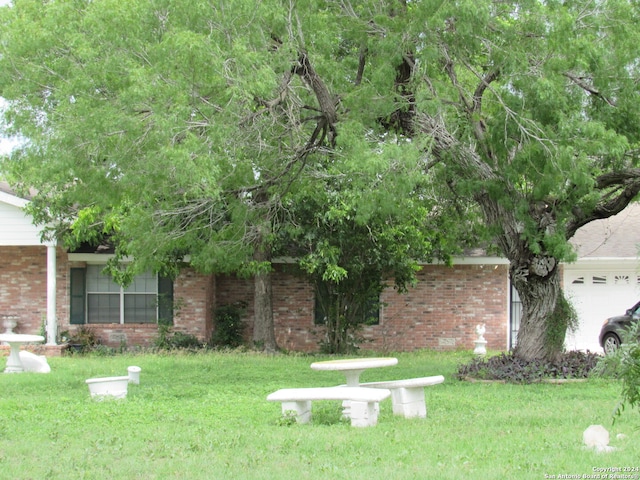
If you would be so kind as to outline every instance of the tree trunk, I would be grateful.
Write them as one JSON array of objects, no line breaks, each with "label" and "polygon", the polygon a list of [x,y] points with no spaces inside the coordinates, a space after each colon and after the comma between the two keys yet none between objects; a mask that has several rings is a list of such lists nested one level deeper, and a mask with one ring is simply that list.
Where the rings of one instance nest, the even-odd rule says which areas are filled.
[{"label": "tree trunk", "polygon": [[[523,309],[515,354],[526,360],[543,360],[556,358],[562,351],[567,328],[566,303],[560,287],[560,278],[557,259],[544,253],[535,253],[523,233],[524,223],[519,220],[513,207],[521,200],[519,192],[501,179],[500,175],[493,169],[491,162],[486,162],[473,145],[468,146],[460,143],[439,118],[421,114],[414,118],[416,129],[430,136],[434,141],[431,152],[435,159],[440,159],[444,152],[453,155],[456,163],[461,167],[462,174],[471,180],[503,185],[505,192],[513,201],[505,201],[503,196],[497,197],[486,190],[480,190],[475,194],[475,198],[482,210],[486,224],[498,232],[495,238],[499,247],[510,263],[510,274],[513,284],[521,298]],[[553,212],[546,203],[530,203],[531,218],[540,233],[556,228]]]},{"label": "tree trunk", "polygon": [[523,310],[515,351],[515,355],[525,360],[553,360],[562,352],[566,331],[566,325],[567,319],[562,316],[566,313],[559,309],[562,297],[559,268],[553,267],[545,276],[539,276],[529,270],[527,277],[520,275],[521,271],[511,266],[511,277],[514,285],[521,299]]},{"label": "tree trunk", "polygon": [[[533,252],[528,241],[521,234],[521,225],[513,210],[509,210],[486,194],[476,196],[488,225],[499,225],[501,233],[497,235],[496,239],[501,249],[510,262],[510,278],[520,297],[523,309],[516,347],[514,352],[517,356],[526,360],[553,360],[562,352],[568,321],[566,317],[565,302],[560,283],[559,261],[552,256]],[[548,225],[549,217],[532,209],[532,217],[537,223],[539,230],[543,231]]]},{"label": "tree trunk", "polygon": [[[261,271],[254,276],[254,316],[253,339],[254,346],[270,352],[276,351],[278,347],[276,342],[274,326],[272,296],[272,273]],[[270,252],[266,246],[259,246],[254,253],[254,260],[258,263],[262,263],[270,260]]]}]

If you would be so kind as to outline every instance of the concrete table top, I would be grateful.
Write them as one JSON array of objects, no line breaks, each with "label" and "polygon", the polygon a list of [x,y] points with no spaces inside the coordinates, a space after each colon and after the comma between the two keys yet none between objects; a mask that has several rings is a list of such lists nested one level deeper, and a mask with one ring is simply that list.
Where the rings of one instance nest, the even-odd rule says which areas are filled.
[{"label": "concrete table top", "polygon": [[398,361],[397,358],[387,357],[379,357],[377,358],[367,358],[345,359],[335,360],[316,362],[311,364],[311,369],[319,371],[341,371],[345,373],[347,381],[347,386],[351,387],[355,387],[359,386],[359,378],[361,373],[367,369],[384,367],[397,365]]}]

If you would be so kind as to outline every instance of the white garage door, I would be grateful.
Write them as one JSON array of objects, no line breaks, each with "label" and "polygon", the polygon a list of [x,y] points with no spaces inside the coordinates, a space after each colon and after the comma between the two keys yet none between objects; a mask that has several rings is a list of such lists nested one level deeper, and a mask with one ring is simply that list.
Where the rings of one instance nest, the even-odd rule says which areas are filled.
[{"label": "white garage door", "polygon": [[640,277],[632,262],[633,267],[605,268],[598,268],[586,269],[569,265],[565,266],[564,275],[564,287],[568,297],[572,302],[578,313],[579,325],[576,331],[567,333],[566,347],[570,350],[589,350],[593,352],[602,352],[598,342],[599,333],[603,323],[607,318],[623,314],[640,299]]}]

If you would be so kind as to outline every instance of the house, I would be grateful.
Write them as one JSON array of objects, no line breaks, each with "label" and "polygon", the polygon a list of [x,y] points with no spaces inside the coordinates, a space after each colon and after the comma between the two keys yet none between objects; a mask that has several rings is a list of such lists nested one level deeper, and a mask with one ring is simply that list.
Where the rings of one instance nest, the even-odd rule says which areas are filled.
[{"label": "house", "polygon": [[[253,311],[253,285],[251,280],[225,275],[204,275],[186,267],[173,282],[151,274],[140,276],[125,290],[100,273],[110,254],[91,250],[68,252],[62,247],[40,241],[39,233],[23,210],[28,201],[18,197],[6,183],[0,182],[0,316],[9,315],[18,317],[17,333],[35,333],[45,329],[48,345],[57,345],[62,331],[72,332],[84,325],[89,325],[105,345],[149,346],[158,337],[158,321],[170,322],[175,330],[196,336],[206,342],[215,329],[214,311],[217,307],[241,302],[247,305],[244,318],[247,336],[251,334]],[[488,349],[507,350],[512,346],[517,332],[517,297],[512,294],[508,277],[508,262],[502,258],[470,254],[463,258],[456,258],[452,267],[436,264],[424,265],[418,275],[418,285],[403,295],[390,288],[383,291],[377,324],[364,326],[360,333],[364,341],[363,348],[382,351],[408,351],[425,348],[438,349],[473,349],[476,325],[485,324]],[[280,348],[306,352],[318,351],[324,327],[315,316],[315,296],[313,287],[291,262],[282,261],[274,265],[272,300],[276,338]],[[582,259],[573,266],[568,266],[566,278],[576,280],[574,273],[584,263]],[[593,320],[589,320],[582,334],[586,341],[596,334],[591,333]],[[635,257],[622,259],[620,265],[634,264],[628,268],[635,271]]]},{"label": "house", "polygon": [[563,280],[563,288],[576,309],[580,323],[576,331],[568,333],[566,344],[568,349],[588,350],[598,352],[602,351],[598,343],[598,336],[603,323],[609,317],[621,315],[640,300],[640,265],[638,255],[638,246],[640,242],[640,204],[633,204],[617,215],[604,220],[593,222],[578,231],[572,241],[577,250],[579,261],[564,265]]}]

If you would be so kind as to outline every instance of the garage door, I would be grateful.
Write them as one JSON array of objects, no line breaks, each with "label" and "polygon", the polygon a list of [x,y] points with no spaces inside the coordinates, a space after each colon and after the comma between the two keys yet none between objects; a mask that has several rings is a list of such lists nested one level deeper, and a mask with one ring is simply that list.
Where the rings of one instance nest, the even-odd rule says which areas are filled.
[{"label": "garage door", "polygon": [[564,287],[568,297],[572,302],[578,313],[579,325],[575,332],[568,332],[566,346],[570,350],[586,350],[602,352],[598,342],[599,333],[603,322],[610,317],[622,314],[640,299],[640,277],[634,267],[624,267],[613,269],[588,269],[565,266],[564,275]]}]

